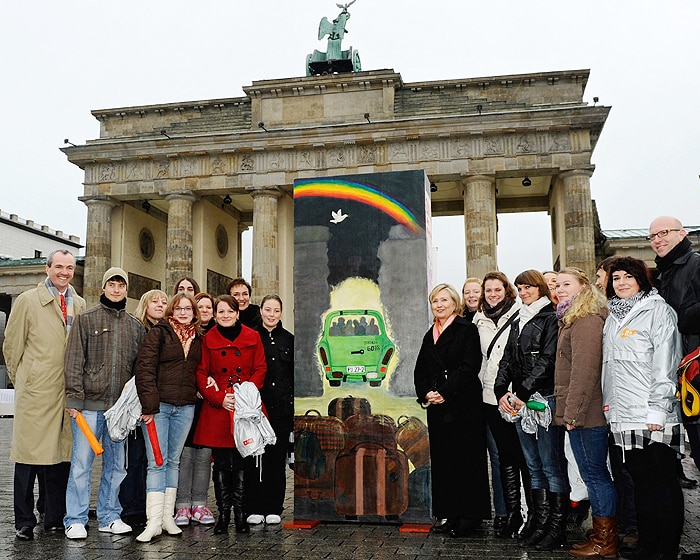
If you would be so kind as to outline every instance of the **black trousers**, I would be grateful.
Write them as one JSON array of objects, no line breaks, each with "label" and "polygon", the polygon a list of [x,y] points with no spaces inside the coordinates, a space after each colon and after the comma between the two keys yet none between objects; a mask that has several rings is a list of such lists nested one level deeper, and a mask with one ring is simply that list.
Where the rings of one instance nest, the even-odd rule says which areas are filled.
[{"label": "black trousers", "polygon": [[43,492],[44,526],[48,528],[62,526],[66,510],[66,491],[70,467],[70,462],[64,462],[53,465],[34,465],[19,463],[15,463],[14,480],[14,502],[15,528],[27,527],[36,527],[37,521],[34,511],[34,484],[37,477],[43,478]]},{"label": "black trousers", "polygon": [[268,515],[272,514],[281,515],[282,513],[286,487],[286,462],[289,434],[279,433],[275,445],[266,445],[264,453],[261,457],[261,472],[256,468],[246,475],[246,501],[248,513],[253,514]]},{"label": "black trousers", "polygon": [[126,442],[127,452],[127,474],[120,487],[119,500],[122,507],[122,517],[144,515],[146,514],[146,492],[147,460],[145,444],[141,429],[137,429],[128,435]]},{"label": "black trousers", "polygon": [[643,449],[625,450],[625,462],[634,482],[639,538],[639,546],[647,551],[677,555],[684,522],[684,510],[683,495],[676,472],[677,453],[668,446],[660,443],[654,443]]}]

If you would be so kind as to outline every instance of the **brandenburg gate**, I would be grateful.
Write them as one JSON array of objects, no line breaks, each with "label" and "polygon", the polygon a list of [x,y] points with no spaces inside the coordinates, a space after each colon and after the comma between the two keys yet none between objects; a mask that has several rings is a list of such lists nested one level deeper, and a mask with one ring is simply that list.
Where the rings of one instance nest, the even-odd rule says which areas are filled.
[{"label": "brandenburg gate", "polygon": [[142,292],[159,284],[168,292],[179,277],[192,276],[214,293],[241,270],[241,232],[253,226],[252,282],[254,300],[269,292],[278,292],[285,301],[293,301],[293,185],[294,179],[424,169],[432,184],[432,216],[463,215],[466,246],[466,276],[480,276],[497,267],[497,213],[502,212],[547,211],[551,219],[552,261],[557,268],[572,265],[594,272],[594,218],[590,189],[592,155],[610,108],[582,101],[590,71],[577,70],[406,83],[395,70],[385,69],[256,81],[244,88],[242,97],[98,110],[91,112],[100,124],[99,138],[63,150],[70,162],[85,170],[83,201],[88,207],[84,294],[90,303],[98,299],[103,271],[115,264],[127,270]]}]

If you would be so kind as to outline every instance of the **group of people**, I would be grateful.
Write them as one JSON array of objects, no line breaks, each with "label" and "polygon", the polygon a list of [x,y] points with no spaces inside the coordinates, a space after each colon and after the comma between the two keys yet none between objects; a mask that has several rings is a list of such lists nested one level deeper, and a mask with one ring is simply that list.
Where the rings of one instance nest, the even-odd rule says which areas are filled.
[{"label": "group of people", "polygon": [[[69,284],[75,271],[75,258],[69,251],[57,250],[48,257],[46,280],[18,297],[8,320],[3,348],[9,376],[16,391],[11,460],[15,462],[14,497],[16,539],[32,541],[37,520],[34,510],[34,484],[38,478],[40,493],[38,504],[45,531],[64,531],[68,539],[86,539],[90,506],[92,465],[97,454],[103,453],[96,511],[99,532],[125,535],[138,526],[144,527],[135,539],[145,543],[164,532],[177,536],[188,523],[214,524],[214,534],[227,534],[232,514],[236,532],[249,533],[249,524],[280,524],[285,492],[287,451],[293,426],[293,335],[281,326],[282,300],[275,294],[266,295],[259,306],[251,303],[251,286],[241,277],[230,282],[224,294],[215,298],[201,291],[193,277],[178,280],[171,297],[159,289],[143,293],[134,315],[127,312],[128,273],[114,266],[104,273],[99,304],[89,309]],[[237,386],[250,381],[260,393],[261,407],[275,433],[277,443],[268,445],[258,462],[239,453],[233,436]],[[109,413],[133,378],[138,398],[139,426],[123,440],[109,436]],[[212,467],[218,518],[207,508],[207,495],[212,477]]]},{"label": "group of people", "polygon": [[[416,396],[427,412],[431,454],[434,531],[463,538],[490,517],[487,448],[492,456],[492,483],[503,498],[505,513],[495,525],[498,537],[518,537],[522,546],[545,552],[567,545],[566,524],[570,487],[564,444],[567,438],[579,473],[588,489],[594,523],[587,541],[572,545],[568,554],[581,558],[615,558],[618,553],[618,518],[633,516],[638,532],[638,547],[619,551],[626,559],[677,559],[683,526],[683,496],[678,477],[678,462],[684,452],[684,434],[687,430],[694,460],[700,458],[700,441],[697,419],[682,417],[678,394],[677,368],[683,356],[698,347],[700,331],[700,255],[695,253],[679,220],[661,216],[651,223],[648,238],[656,255],[656,280],[643,260],[623,256],[605,259],[593,283],[585,271],[571,266],[553,274],[553,285],[537,270],[525,270],[512,282],[501,272],[489,272],[483,279],[469,278],[464,284],[463,299],[451,285],[438,284],[428,296],[435,322],[423,338],[414,373]],[[524,490],[528,515],[521,515],[521,494]],[[633,487],[631,505],[620,494],[628,495]],[[615,477],[608,469],[609,455]]]}]

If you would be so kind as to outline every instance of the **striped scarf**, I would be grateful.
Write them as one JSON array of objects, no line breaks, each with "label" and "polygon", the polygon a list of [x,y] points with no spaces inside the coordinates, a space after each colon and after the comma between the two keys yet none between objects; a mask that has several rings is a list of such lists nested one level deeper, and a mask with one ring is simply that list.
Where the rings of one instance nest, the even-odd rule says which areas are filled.
[{"label": "striped scarf", "polygon": [[[72,288],[69,285],[64,295],[66,303],[67,318],[66,321],[66,332],[69,333],[74,317],[74,300]],[[47,276],[45,283],[47,288],[53,296],[60,310],[60,293],[54,286]]]}]

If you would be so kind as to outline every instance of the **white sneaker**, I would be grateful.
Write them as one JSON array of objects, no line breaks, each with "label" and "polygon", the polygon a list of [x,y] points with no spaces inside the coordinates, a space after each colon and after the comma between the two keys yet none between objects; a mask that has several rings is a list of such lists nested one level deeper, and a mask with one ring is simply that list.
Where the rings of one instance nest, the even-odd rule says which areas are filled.
[{"label": "white sneaker", "polygon": [[99,532],[117,534],[126,534],[132,532],[132,527],[125,523],[119,518],[110,523],[109,526],[99,527]]},{"label": "white sneaker", "polygon": [[281,517],[278,515],[272,514],[265,516],[265,523],[268,524],[279,524],[281,521]]},{"label": "white sneaker", "polygon": [[65,531],[65,536],[70,539],[87,539],[87,531],[84,525],[80,523],[76,523],[69,526]]},{"label": "white sneaker", "polygon": [[247,523],[253,525],[262,524],[265,520],[265,516],[257,514],[250,514],[247,519]]}]

